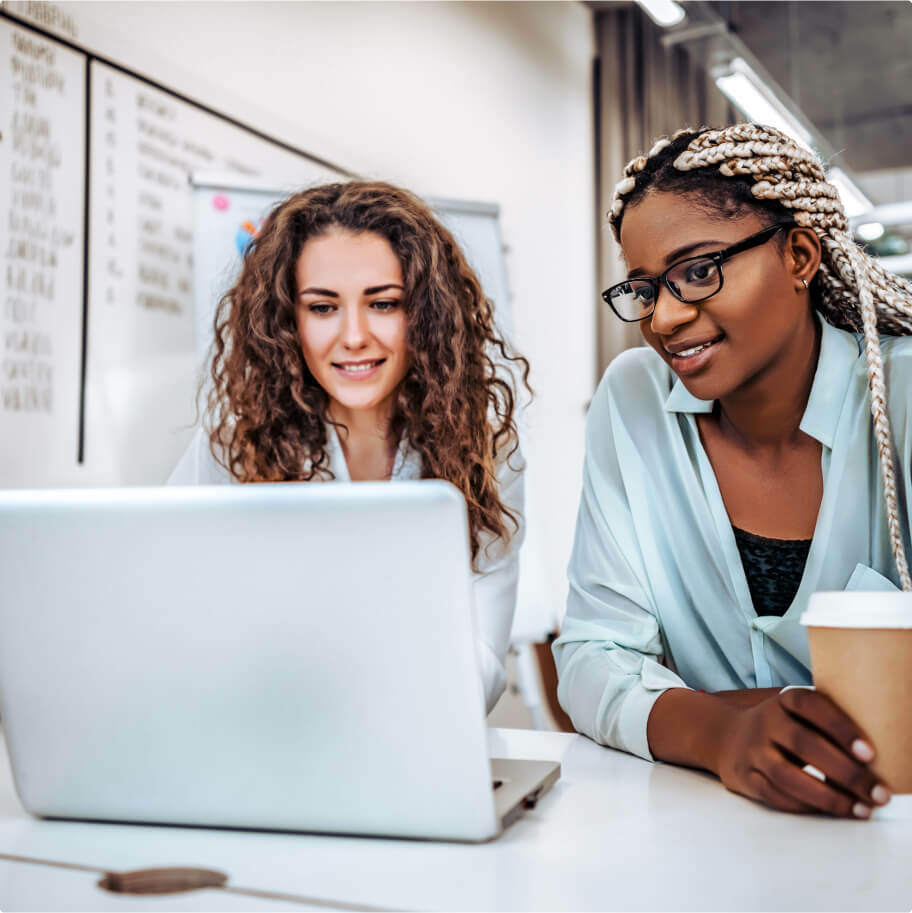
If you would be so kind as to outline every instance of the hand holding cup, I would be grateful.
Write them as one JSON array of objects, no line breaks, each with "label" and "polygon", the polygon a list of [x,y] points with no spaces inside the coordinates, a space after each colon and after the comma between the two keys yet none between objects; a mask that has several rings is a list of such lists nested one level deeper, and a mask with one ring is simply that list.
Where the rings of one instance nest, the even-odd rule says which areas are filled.
[{"label": "hand holding cup", "polygon": [[[736,714],[727,728],[719,748],[717,771],[727,788],[781,810],[799,813],[820,813],[843,817],[869,818],[873,808],[889,801],[891,792],[869,766],[875,754],[869,738],[852,719],[825,695],[809,690],[797,689],[778,694]],[[823,776],[823,780],[805,769],[808,764]]]}]

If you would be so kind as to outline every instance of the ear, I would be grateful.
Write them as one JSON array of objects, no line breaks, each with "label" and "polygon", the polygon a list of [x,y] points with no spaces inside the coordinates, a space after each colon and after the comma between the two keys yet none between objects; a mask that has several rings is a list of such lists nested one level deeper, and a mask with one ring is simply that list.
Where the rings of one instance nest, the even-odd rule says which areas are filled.
[{"label": "ear", "polygon": [[819,268],[822,256],[822,250],[820,241],[816,233],[812,229],[803,227],[797,227],[790,229],[786,239],[785,252],[787,265],[797,284],[805,287],[811,283]]}]

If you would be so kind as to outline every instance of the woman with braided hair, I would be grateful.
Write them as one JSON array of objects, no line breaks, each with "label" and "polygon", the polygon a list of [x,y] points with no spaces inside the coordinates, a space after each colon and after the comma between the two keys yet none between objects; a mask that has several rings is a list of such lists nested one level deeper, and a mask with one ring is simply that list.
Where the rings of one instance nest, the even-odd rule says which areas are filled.
[{"label": "woman with braided hair", "polygon": [[773,128],[745,123],[719,130],[681,131],[628,164],[608,217],[630,272],[602,296],[621,320],[639,322],[647,347],[624,352],[608,368],[590,407],[582,498],[569,574],[570,591],[564,631],[555,645],[560,701],[579,730],[602,743],[642,756],[710,770],[730,789],[779,809],[863,818],[890,799],[889,784],[880,783],[868,766],[876,750],[862,730],[825,696],[808,689],[784,689],[811,683],[807,636],[798,620],[814,590],[912,589],[906,555],[910,546],[909,499],[912,494],[912,285],[882,269],[852,243],[838,195],[816,157]]},{"label": "woman with braided hair", "polygon": [[217,310],[206,419],[168,481],[172,484],[442,479],[459,488],[467,503],[479,661],[488,712],[505,689],[504,663],[515,606],[519,549],[523,535],[523,464],[515,419],[518,378],[527,383],[528,363],[510,352],[494,324],[493,308],[454,238],[421,200],[404,190],[382,182],[352,181],[309,188],[275,206],[246,252],[240,276]]}]

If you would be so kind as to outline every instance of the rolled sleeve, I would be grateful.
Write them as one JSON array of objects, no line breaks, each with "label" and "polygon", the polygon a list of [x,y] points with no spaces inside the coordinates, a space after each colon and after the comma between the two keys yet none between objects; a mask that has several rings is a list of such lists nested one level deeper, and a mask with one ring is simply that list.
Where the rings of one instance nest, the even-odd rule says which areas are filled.
[{"label": "rolled sleeve", "polygon": [[661,630],[648,588],[633,520],[609,432],[610,419],[603,388],[593,403],[587,433],[587,454],[575,538],[568,572],[570,592],[562,633],[552,646],[559,677],[558,699],[578,730],[598,742],[653,761],[647,738],[647,721],[655,701],[667,688],[687,687],[682,679],[662,663],[665,658]]}]

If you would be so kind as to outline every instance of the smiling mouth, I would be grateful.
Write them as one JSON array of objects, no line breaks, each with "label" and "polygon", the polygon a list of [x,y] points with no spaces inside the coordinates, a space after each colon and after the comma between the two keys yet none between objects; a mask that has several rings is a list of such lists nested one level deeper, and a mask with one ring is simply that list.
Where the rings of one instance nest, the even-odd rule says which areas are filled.
[{"label": "smiling mouth", "polygon": [[677,352],[671,352],[667,353],[673,358],[680,359],[686,359],[694,357],[709,348],[719,343],[724,337],[720,336],[716,338]]},{"label": "smiling mouth", "polygon": [[343,373],[357,376],[358,375],[367,373],[385,362],[386,358],[381,358],[374,360],[359,362],[333,363],[333,367],[343,372]]}]

